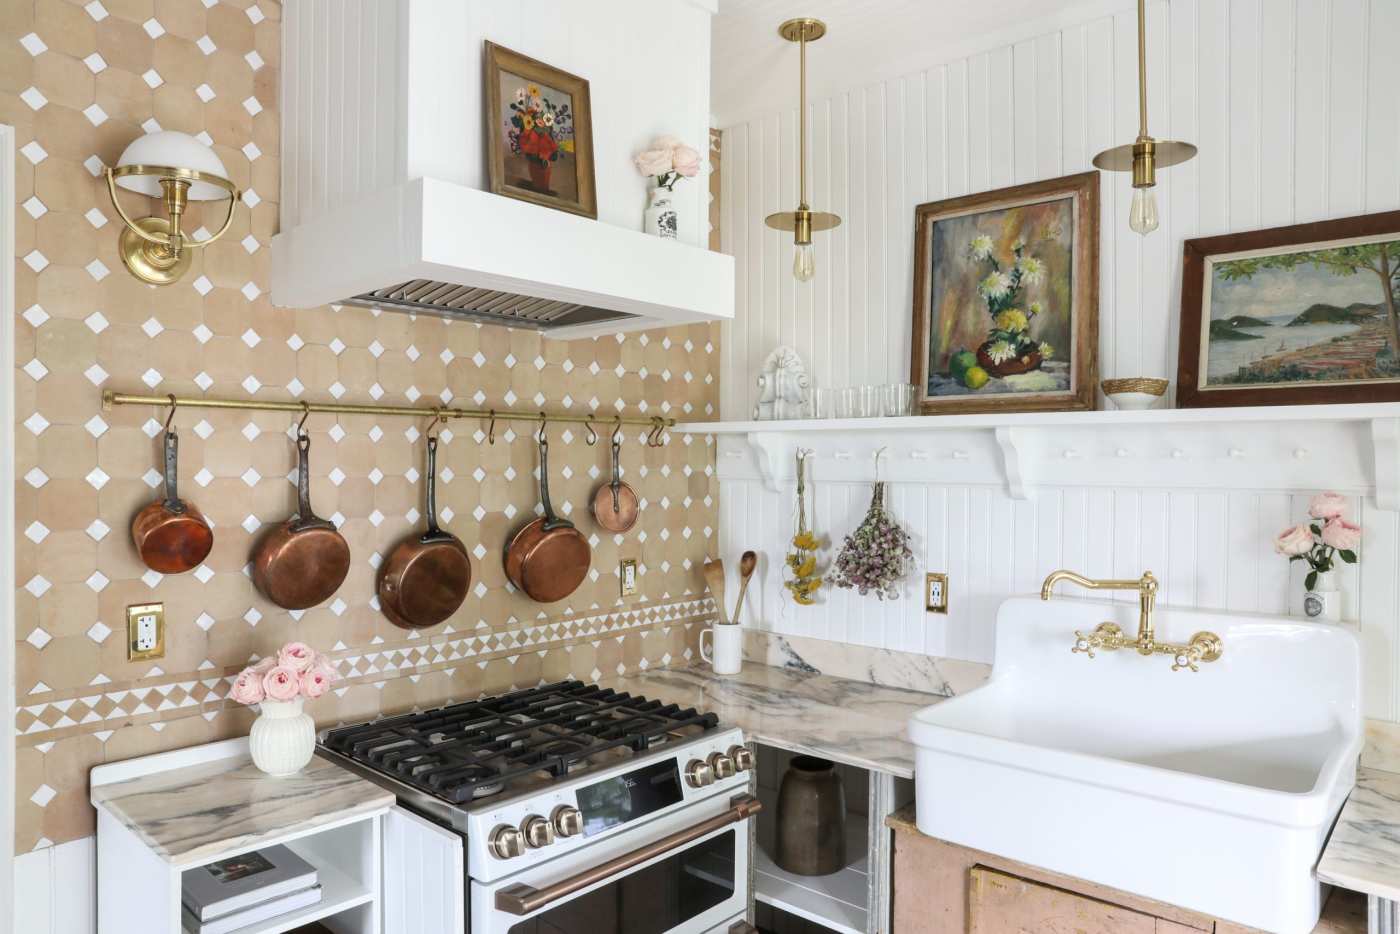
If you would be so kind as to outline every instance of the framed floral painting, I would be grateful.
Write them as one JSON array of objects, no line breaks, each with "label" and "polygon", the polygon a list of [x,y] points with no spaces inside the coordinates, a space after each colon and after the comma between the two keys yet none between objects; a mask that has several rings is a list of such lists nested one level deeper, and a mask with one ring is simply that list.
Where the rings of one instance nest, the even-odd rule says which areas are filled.
[{"label": "framed floral painting", "polygon": [[1087,173],[921,205],[915,209],[915,258],[911,379],[922,414],[947,414],[1004,411],[1087,410],[1097,407],[1098,172]]},{"label": "framed floral painting", "polygon": [[597,218],[588,81],[496,44],[485,42],[485,76],[489,181],[492,192],[589,217]]}]

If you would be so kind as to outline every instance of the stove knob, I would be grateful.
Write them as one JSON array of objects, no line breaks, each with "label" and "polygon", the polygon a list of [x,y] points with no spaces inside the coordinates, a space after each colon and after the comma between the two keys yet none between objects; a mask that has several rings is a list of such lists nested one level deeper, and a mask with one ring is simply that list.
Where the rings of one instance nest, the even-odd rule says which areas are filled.
[{"label": "stove knob", "polygon": [[558,837],[565,838],[575,836],[582,832],[583,826],[583,821],[581,813],[576,807],[564,805],[555,809],[552,816],[555,831]]},{"label": "stove knob", "polygon": [[694,788],[699,788],[711,785],[715,780],[714,772],[709,764],[698,759],[693,759],[686,765],[685,776],[687,784]]},{"label": "stove knob", "polygon": [[736,773],[735,761],[728,755],[717,752],[708,757],[708,763],[717,780],[723,780],[733,777]]},{"label": "stove knob", "polygon": [[728,751],[728,755],[732,760],[737,770],[741,772],[750,770],[754,768],[755,760],[753,752],[745,746],[736,745],[731,747]]},{"label": "stove knob", "polygon": [[523,855],[525,848],[525,838],[523,833],[515,827],[507,825],[501,825],[493,829],[489,838],[489,849],[494,857],[500,859],[510,859]]},{"label": "stove knob", "polygon": [[521,822],[520,831],[523,836],[525,844],[532,849],[542,848],[554,842],[555,834],[554,827],[550,820],[538,815],[529,815]]}]

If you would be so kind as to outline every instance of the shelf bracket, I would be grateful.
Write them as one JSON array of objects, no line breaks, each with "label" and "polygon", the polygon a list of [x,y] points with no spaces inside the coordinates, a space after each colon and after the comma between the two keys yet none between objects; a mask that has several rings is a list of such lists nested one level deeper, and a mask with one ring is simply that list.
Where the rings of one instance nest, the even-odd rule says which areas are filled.
[{"label": "shelf bracket", "polygon": [[1371,421],[1371,437],[1373,448],[1374,481],[1376,501],[1379,508],[1391,511],[1400,510],[1400,418],[1378,418]]},{"label": "shelf bracket", "polygon": [[1029,480],[1025,472],[1025,465],[1022,454],[1026,438],[1024,430],[1015,427],[1003,426],[995,428],[995,436],[1002,458],[1003,473],[1006,479],[1008,496],[1017,500],[1029,499]]},{"label": "shelf bracket", "polygon": [[779,482],[783,445],[780,437],[777,433],[760,431],[747,433],[746,439],[754,455],[757,466],[765,488],[772,492],[780,492]]}]

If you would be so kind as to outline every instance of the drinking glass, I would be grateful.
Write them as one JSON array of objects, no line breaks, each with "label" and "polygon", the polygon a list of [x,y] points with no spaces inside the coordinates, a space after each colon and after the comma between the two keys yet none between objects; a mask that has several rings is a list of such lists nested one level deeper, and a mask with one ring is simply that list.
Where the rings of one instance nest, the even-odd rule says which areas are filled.
[{"label": "drinking glass", "polygon": [[857,396],[855,387],[844,387],[833,391],[836,397],[836,418],[849,418],[858,417],[857,406]]},{"label": "drinking glass", "polygon": [[882,414],[888,417],[911,415],[914,390],[913,384],[901,383],[892,383],[883,387],[882,394]]},{"label": "drinking glass", "polygon": [[880,416],[880,387],[873,385],[856,386],[857,406],[857,417],[867,418]]},{"label": "drinking glass", "polygon": [[813,399],[814,417],[818,419],[833,419],[838,417],[838,394],[839,390],[831,388],[819,388],[814,391]]}]

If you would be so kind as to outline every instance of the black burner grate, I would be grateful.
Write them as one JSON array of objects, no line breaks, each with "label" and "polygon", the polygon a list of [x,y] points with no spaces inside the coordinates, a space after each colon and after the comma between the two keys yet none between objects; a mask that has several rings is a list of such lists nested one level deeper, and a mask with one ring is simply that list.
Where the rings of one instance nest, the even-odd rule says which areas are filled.
[{"label": "black burner grate", "polygon": [[627,756],[664,744],[674,736],[713,728],[718,724],[717,716],[576,681],[566,681],[499,696],[328,731],[325,747],[455,804],[495,794],[522,778],[561,777],[603,755]]}]

